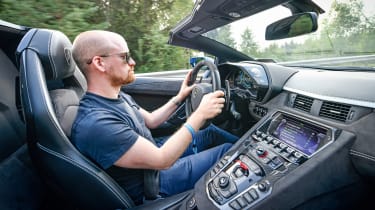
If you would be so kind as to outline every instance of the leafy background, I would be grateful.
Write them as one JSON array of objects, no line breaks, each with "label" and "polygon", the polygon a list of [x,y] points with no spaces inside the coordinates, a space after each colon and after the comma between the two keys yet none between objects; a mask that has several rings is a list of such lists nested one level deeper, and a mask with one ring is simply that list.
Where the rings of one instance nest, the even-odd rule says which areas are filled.
[{"label": "leafy background", "polygon": [[[193,0],[82,0],[78,1],[68,0],[0,0],[0,19],[25,26],[56,29],[65,33],[72,41],[77,34],[83,31],[93,29],[102,29],[115,31],[123,35],[127,41],[133,56],[137,63],[137,72],[147,72],[182,69],[190,68],[188,61],[193,52],[187,49],[167,45],[169,32],[176,23],[190,13],[193,7]],[[343,3],[334,0],[331,6],[333,10],[326,21],[319,27],[323,27],[322,32],[313,38],[308,39],[302,43],[295,43],[291,40],[283,44],[272,44],[265,48],[261,48],[254,38],[251,28],[245,29],[238,44],[231,36],[231,30],[229,26],[215,32],[218,39],[255,58],[272,58],[278,61],[306,59],[325,56],[353,55],[366,53],[373,54],[375,47],[375,15],[368,17],[363,14],[363,3],[359,0],[351,0]],[[351,45],[345,45],[348,41]],[[346,46],[351,46],[349,50]]]}]

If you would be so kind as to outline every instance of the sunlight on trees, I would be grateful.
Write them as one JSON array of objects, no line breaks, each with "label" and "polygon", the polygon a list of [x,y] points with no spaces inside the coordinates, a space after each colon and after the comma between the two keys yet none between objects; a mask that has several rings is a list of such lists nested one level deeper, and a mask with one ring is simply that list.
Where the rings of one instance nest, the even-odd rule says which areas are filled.
[{"label": "sunlight on trees", "polygon": [[71,0],[61,1],[39,0],[0,0],[0,19],[17,24],[31,27],[55,29],[64,32],[72,41],[77,34],[86,30],[99,29],[114,31],[124,36],[137,63],[136,72],[145,72],[188,68],[188,64],[190,52],[185,49],[176,47],[168,46],[167,43],[170,29],[180,20],[184,17],[189,14],[193,7],[193,1],[189,0],[160,0],[156,1],[144,0],[85,0],[75,1]]},{"label": "sunlight on trees", "polygon": [[[166,45],[169,36],[169,32],[176,23],[190,13],[193,7],[193,0],[160,0],[156,1],[144,0],[87,0],[75,1],[71,0],[61,1],[39,0],[0,0],[0,19],[25,26],[55,29],[62,31],[72,40],[79,33],[86,30],[97,29],[111,30],[119,33],[124,36],[137,63],[137,72],[148,72],[166,70],[173,70],[190,68],[189,63],[189,57],[193,54],[192,50]],[[232,36],[230,26],[225,26],[220,29],[209,32],[207,36],[225,43],[229,46],[237,49],[252,57],[259,58],[271,58],[277,61],[286,61],[326,57],[354,55],[366,53],[374,53],[375,45],[375,15],[365,16],[363,12],[364,6],[360,0],[353,0],[343,3],[335,0],[332,5],[333,12],[329,13],[327,20],[320,25],[321,32],[311,36],[301,43],[295,43],[291,39],[281,45],[273,44],[262,50],[255,40],[251,29],[247,28],[241,36],[241,40],[236,42]],[[345,44],[350,41],[350,45]],[[349,50],[347,46],[352,46]]]}]

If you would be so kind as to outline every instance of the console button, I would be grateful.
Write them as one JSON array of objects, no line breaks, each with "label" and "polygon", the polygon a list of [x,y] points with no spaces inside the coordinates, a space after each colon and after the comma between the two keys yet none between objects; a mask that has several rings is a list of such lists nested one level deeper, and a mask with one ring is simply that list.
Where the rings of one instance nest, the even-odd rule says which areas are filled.
[{"label": "console button", "polygon": [[211,182],[208,186],[209,193],[212,198],[219,203],[221,203],[221,201],[223,201],[222,197],[219,195],[215,188],[214,188],[212,183]]},{"label": "console button", "polygon": [[221,195],[225,198],[229,198],[232,194],[228,189],[219,189],[218,191],[220,194]]},{"label": "console button", "polygon": [[264,182],[260,182],[262,183],[259,183],[258,187],[259,191],[264,192],[266,192],[268,189],[268,184]]},{"label": "console button", "polygon": [[265,158],[261,158],[261,161],[266,164],[267,164],[272,161],[271,160],[271,159],[267,157],[263,157]]},{"label": "console button", "polygon": [[289,147],[287,147],[286,150],[287,153],[292,154],[294,151],[295,150]]},{"label": "console button", "polygon": [[237,210],[241,210],[242,209],[240,205],[237,201],[238,200],[235,200],[231,202],[230,201],[229,205],[231,208]]},{"label": "console button", "polygon": [[240,159],[249,167],[250,171],[252,171],[255,175],[259,176],[263,176],[261,175],[263,174],[261,168],[255,163],[246,156],[242,156],[244,157]]},{"label": "console button", "polygon": [[218,173],[220,169],[220,167],[219,169],[216,165],[214,169],[213,168],[214,173]]},{"label": "console button", "polygon": [[277,155],[274,153],[270,151],[267,155],[267,157],[271,159],[271,160],[275,158]]},{"label": "console button", "polygon": [[237,178],[242,177],[244,174],[244,172],[242,168],[240,167],[239,167],[235,169],[234,172],[234,176]]},{"label": "console button", "polygon": [[288,159],[288,158],[290,155],[291,154],[285,151],[284,151],[280,153],[281,155],[287,159]]},{"label": "console button", "polygon": [[235,183],[233,182],[232,181],[229,185],[229,191],[231,194],[232,195],[236,193],[237,193],[237,188]]},{"label": "console button", "polygon": [[247,203],[243,197],[240,197],[236,199],[238,203],[239,203],[242,208],[246,207],[247,205]]},{"label": "console button", "polygon": [[293,155],[293,161],[297,163],[301,163],[304,162],[305,158],[300,152],[295,152]]},{"label": "console button", "polygon": [[272,160],[272,162],[276,165],[282,164],[282,162],[279,157],[274,157]]},{"label": "console button", "polygon": [[276,146],[280,143],[280,141],[276,139],[275,138],[272,142],[273,145]]},{"label": "console button", "polygon": [[210,172],[210,176],[211,178],[215,176],[216,173],[212,170]]},{"label": "console button", "polygon": [[287,148],[287,145],[284,143],[280,143],[279,146],[281,149],[281,150],[285,150],[283,149]]},{"label": "console button", "polygon": [[283,162],[281,161],[279,157],[275,156],[277,157],[274,157],[268,165],[273,169],[276,169],[281,166]]},{"label": "console button", "polygon": [[273,137],[269,136],[267,136],[266,139],[267,143],[269,143],[273,141]]},{"label": "console button", "polygon": [[251,204],[254,200],[249,193],[250,192],[246,192],[243,196],[248,203]]},{"label": "console button", "polygon": [[253,170],[253,173],[258,176],[262,176],[263,174],[262,170],[258,167],[257,169]]},{"label": "console button", "polygon": [[298,152],[295,152],[294,155],[294,157],[298,159],[302,157],[302,154]]},{"label": "console button", "polygon": [[249,193],[254,200],[257,200],[259,197],[257,191],[255,189],[251,189],[250,188]]},{"label": "console button", "polygon": [[220,161],[222,165],[225,165],[228,161],[224,159]]}]

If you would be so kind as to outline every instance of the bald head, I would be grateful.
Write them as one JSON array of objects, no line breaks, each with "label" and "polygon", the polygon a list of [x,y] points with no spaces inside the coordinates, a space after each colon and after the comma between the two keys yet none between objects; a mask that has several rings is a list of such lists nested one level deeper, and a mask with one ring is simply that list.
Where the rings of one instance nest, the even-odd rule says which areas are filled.
[{"label": "bald head", "polygon": [[73,57],[77,65],[86,76],[87,72],[87,62],[95,56],[100,55],[109,54],[113,49],[117,49],[119,45],[120,46],[126,43],[125,39],[120,35],[116,33],[107,31],[99,30],[94,30],[90,31],[87,31],[80,34],[76,37],[73,43],[73,47],[72,54],[73,52]]}]

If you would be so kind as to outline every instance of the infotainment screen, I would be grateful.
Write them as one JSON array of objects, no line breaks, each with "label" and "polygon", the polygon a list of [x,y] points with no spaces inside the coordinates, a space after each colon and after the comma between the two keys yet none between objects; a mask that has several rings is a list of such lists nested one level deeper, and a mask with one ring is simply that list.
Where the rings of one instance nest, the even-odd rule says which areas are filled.
[{"label": "infotainment screen", "polygon": [[306,122],[300,121],[290,117],[284,116],[281,120],[272,134],[280,140],[294,147],[304,153],[308,155],[312,154],[318,149],[320,144],[326,136],[327,130],[321,127]]}]

